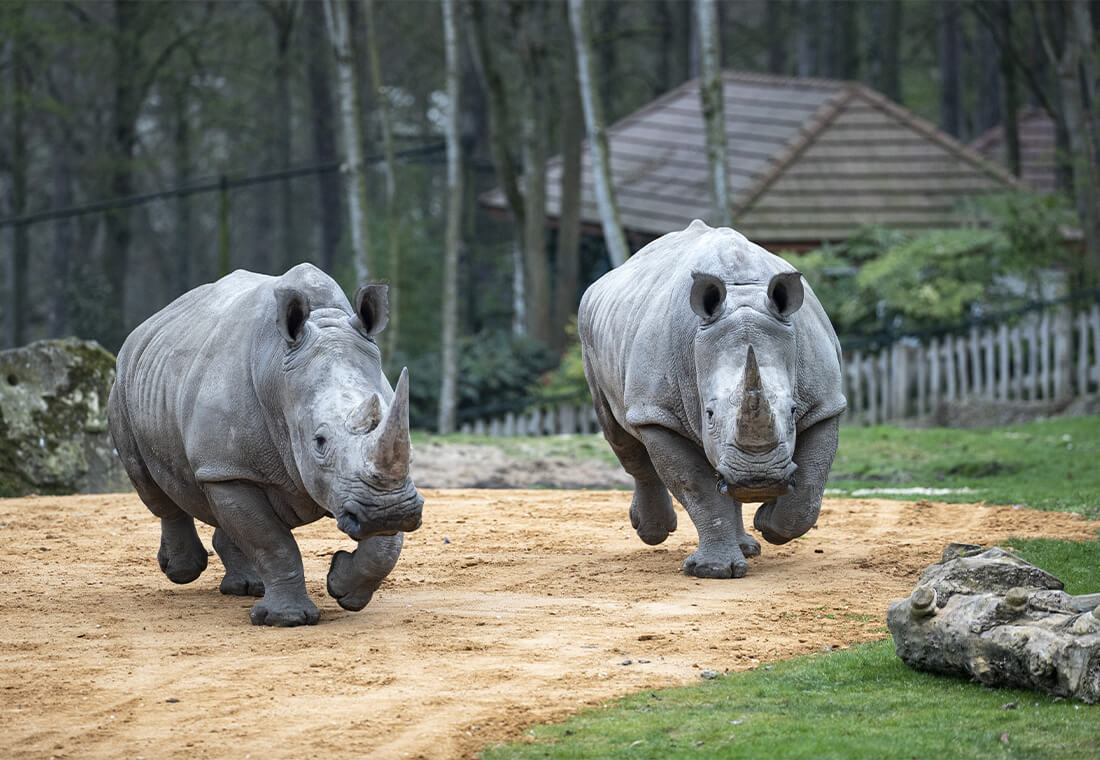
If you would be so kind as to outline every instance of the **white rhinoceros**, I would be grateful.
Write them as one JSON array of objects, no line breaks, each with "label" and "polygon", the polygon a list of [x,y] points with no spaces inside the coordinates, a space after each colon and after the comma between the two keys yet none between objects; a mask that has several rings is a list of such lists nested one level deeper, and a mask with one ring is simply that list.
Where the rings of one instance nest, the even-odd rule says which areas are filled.
[{"label": "white rhinoceros", "polygon": [[697,219],[687,229],[661,236],[587,289],[579,309],[579,329],[586,377],[603,432],[626,471],[636,479],[630,519],[644,543],[659,544],[677,527],[669,490],[685,508],[700,534],[698,549],[684,561],[684,572],[701,577],[742,577],[747,570],[746,556],[758,556],[761,545],[744,531],[741,502],[764,502],[755,515],[754,526],[769,543],[784,543],[806,533],[816,522],[828,472],[836,451],[839,419],[847,405],[841,389],[841,350],[834,331],[816,296],[791,265],[728,228],[712,228]]},{"label": "white rhinoceros", "polygon": [[327,589],[344,609],[361,610],[397,561],[405,532],[420,526],[423,501],[409,476],[408,373],[403,370],[395,392],[383,374],[375,338],[389,319],[385,285],[366,285],[357,292],[353,308],[337,284],[317,268],[303,263],[277,278],[241,270],[184,294],[136,328],[117,356],[117,378],[109,399],[108,420],[115,445],[140,498],[161,521],[160,568],[174,583],[190,583],[206,569],[208,555],[195,530],[194,518],[214,526],[213,544],[226,570],[219,590],[227,594],[262,596],[249,612],[252,623],[285,626],[316,623],[320,613],[306,592],[301,555],[290,530],[325,516],[335,517],[339,528],[359,543],[353,553],[337,551],[329,569]]}]

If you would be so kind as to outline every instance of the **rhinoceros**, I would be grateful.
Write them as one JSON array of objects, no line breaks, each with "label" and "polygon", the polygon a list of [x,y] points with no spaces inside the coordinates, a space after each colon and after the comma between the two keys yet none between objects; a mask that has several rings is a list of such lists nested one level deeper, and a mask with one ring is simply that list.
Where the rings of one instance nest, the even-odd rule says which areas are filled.
[{"label": "rhinoceros", "polygon": [[677,524],[669,492],[683,505],[699,533],[698,549],[683,562],[686,574],[711,578],[742,577],[748,569],[746,558],[759,555],[761,545],[745,531],[740,505],[760,502],[753,525],[768,542],[781,544],[804,534],[816,523],[827,476],[837,448],[839,417],[847,406],[841,387],[841,354],[838,339],[819,301],[794,267],[728,228],[712,228],[697,219],[685,229],[658,238],[586,289],[579,308],[579,328],[584,369],[600,425],[617,458],[636,482],[629,517],[641,540],[653,546],[664,541]]},{"label": "rhinoceros", "polygon": [[302,560],[291,529],[327,516],[335,517],[339,529],[358,542],[354,552],[336,551],[327,576],[327,590],[345,610],[361,610],[397,562],[405,533],[420,527],[423,501],[409,475],[408,372],[404,369],[394,390],[384,375],[375,338],[388,322],[387,286],[372,283],[359,288],[352,307],[336,282],[311,264],[300,264],[278,278],[240,270],[184,294],[133,330],[117,356],[117,376],[108,403],[109,426],[116,448],[140,498],[162,523],[158,563],[171,582],[189,583],[207,567],[207,553],[195,529],[195,518],[215,527],[212,543],[226,570],[219,589],[225,594],[263,597],[249,610],[252,624],[288,626],[317,623],[320,613],[306,592]]}]

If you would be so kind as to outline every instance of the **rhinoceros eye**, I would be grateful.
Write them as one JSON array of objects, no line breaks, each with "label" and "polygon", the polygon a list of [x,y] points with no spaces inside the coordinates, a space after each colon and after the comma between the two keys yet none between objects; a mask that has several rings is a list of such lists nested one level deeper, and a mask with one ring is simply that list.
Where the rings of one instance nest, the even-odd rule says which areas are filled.
[{"label": "rhinoceros eye", "polygon": [[328,442],[325,436],[320,434],[314,437],[314,446],[317,453],[323,455],[326,451]]}]

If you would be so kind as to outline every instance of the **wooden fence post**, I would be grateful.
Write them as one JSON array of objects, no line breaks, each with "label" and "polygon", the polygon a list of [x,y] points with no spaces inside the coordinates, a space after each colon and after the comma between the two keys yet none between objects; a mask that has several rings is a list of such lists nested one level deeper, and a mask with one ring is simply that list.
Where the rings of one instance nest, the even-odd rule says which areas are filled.
[{"label": "wooden fence post", "polygon": [[1070,397],[1072,328],[1067,308],[1062,307],[1058,310],[1053,319],[1054,341],[1053,380],[1053,397],[1060,400]]},{"label": "wooden fence post", "polygon": [[999,366],[999,374],[997,388],[997,397],[1003,401],[1007,401],[1009,397],[1009,382],[1010,374],[1008,328],[1006,324],[1002,323],[999,327],[997,333],[997,339]]}]

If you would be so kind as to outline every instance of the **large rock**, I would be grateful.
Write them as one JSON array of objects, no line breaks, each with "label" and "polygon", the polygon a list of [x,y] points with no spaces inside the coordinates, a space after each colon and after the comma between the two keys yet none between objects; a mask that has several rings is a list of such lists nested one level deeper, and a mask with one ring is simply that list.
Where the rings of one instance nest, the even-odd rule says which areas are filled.
[{"label": "large rock", "polygon": [[95,342],[70,339],[38,341],[24,347],[0,352],[0,496],[13,496],[31,493],[53,494],[130,490],[130,484],[109,436],[106,415],[108,398],[115,373],[115,358]]},{"label": "large rock", "polygon": [[1100,701],[1100,594],[1074,596],[1064,593],[1062,581],[1004,550],[951,545],[945,550],[943,560],[925,570],[915,591],[907,598],[891,602],[886,619],[899,655],[908,665],[917,669],[969,676],[985,684],[1030,689],[1093,703]]}]

